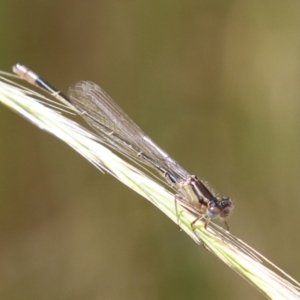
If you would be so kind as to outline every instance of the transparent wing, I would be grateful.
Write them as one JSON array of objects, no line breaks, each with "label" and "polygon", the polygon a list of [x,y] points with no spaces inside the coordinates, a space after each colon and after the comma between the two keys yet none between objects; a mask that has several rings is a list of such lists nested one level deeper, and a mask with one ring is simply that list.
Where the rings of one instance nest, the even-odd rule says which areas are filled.
[{"label": "transparent wing", "polygon": [[69,89],[69,96],[73,104],[82,115],[87,122],[99,135],[100,139],[109,144],[116,150],[128,156],[133,159],[141,162],[156,169],[161,172],[171,174],[177,182],[185,181],[189,174],[174,160],[164,151],[160,148],[147,136],[98,85],[88,81],[81,81]]}]

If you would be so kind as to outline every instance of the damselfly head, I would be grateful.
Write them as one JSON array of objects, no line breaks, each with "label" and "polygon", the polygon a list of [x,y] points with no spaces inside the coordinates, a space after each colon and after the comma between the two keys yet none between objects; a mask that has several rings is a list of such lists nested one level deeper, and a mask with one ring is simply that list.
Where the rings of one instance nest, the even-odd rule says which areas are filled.
[{"label": "damselfly head", "polygon": [[228,197],[223,197],[220,199],[216,199],[216,201],[210,202],[207,209],[206,214],[208,218],[213,219],[218,217],[223,220],[226,220],[229,216],[234,207],[233,201]]}]

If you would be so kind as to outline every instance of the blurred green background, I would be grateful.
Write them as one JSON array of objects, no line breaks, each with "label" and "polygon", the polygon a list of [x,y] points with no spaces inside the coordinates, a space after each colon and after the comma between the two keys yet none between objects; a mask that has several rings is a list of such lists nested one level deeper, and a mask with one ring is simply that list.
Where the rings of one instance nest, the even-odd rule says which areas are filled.
[{"label": "blurred green background", "polygon": [[[179,1],[175,0],[155,1],[78,1],[20,1],[1,0],[0,5],[0,69],[8,72],[16,61],[25,64],[63,91],[78,80],[87,79],[98,83],[141,127],[152,138],[190,172],[206,180],[222,195],[229,195],[235,199],[236,207],[229,224],[232,232],[255,248],[295,278],[299,280],[300,144],[300,1]],[[257,291],[212,255],[197,245],[160,212],[146,201],[108,175],[103,175],[75,152],[52,136],[42,131],[1,105],[0,114],[0,299],[265,299]]]}]

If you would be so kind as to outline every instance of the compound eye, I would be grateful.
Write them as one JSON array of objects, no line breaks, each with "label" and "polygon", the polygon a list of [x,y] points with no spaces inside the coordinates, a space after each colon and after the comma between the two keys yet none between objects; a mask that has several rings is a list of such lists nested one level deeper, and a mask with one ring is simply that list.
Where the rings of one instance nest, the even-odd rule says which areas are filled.
[{"label": "compound eye", "polygon": [[212,219],[217,218],[220,214],[220,210],[217,206],[213,206],[208,208],[206,213],[207,217]]},{"label": "compound eye", "polygon": [[224,209],[226,210],[223,210],[221,214],[223,215],[221,216],[228,216],[230,212],[230,210],[228,209]]},{"label": "compound eye", "polygon": [[226,219],[230,214],[232,209],[231,207],[227,207],[225,208],[221,211],[220,212],[220,216],[222,219]]},{"label": "compound eye", "polygon": [[229,216],[234,207],[232,200],[228,197],[223,197],[219,203],[218,202],[218,206],[220,209],[220,218],[224,220],[225,219]]}]

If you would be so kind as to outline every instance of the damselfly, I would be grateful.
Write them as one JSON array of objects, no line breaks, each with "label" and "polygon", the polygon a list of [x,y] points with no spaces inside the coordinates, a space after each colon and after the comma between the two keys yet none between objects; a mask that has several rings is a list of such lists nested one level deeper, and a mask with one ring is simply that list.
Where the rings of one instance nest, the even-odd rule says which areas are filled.
[{"label": "damselfly", "polygon": [[234,207],[232,200],[228,197],[218,197],[213,194],[205,184],[194,175],[191,175],[145,134],[98,85],[88,81],[80,81],[69,89],[69,97],[65,96],[62,92],[53,87],[35,73],[23,65],[17,64],[12,69],[18,76],[32,84],[37,86],[48,92],[57,99],[73,107],[98,134],[99,140],[109,145],[114,149],[135,161],[140,162],[157,170],[165,179],[169,186],[176,190],[175,203],[177,210],[177,202],[179,199],[188,207],[197,212],[198,216],[192,223],[193,229],[196,222],[201,219],[205,219],[205,229],[212,219],[219,218],[224,221],[228,230],[226,220]]}]

